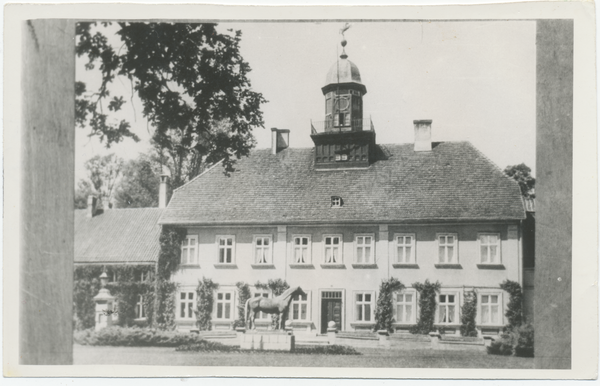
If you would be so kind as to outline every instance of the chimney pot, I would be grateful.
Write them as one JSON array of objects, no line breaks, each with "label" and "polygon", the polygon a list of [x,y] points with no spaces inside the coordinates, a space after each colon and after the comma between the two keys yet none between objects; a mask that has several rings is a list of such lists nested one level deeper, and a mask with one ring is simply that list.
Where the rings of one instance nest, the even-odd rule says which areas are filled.
[{"label": "chimney pot", "polygon": [[289,147],[289,136],[290,130],[286,129],[282,129],[272,128],[272,154],[276,154],[280,151],[285,149]]},{"label": "chimney pot", "polygon": [[168,201],[168,193],[170,173],[164,166],[162,172],[160,176],[159,197],[159,208],[163,209],[167,207]]},{"label": "chimney pot", "polygon": [[97,199],[94,195],[90,195],[88,196],[87,205],[87,209],[88,213],[87,214],[90,218],[95,216],[97,211]]},{"label": "chimney pot", "polygon": [[431,128],[432,120],[414,120],[415,141],[414,144],[414,151],[432,151]]}]

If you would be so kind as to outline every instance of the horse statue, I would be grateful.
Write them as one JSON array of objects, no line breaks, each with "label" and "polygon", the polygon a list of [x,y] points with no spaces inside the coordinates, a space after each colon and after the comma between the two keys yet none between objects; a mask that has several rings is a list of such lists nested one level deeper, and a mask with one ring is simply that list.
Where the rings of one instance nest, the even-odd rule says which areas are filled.
[{"label": "horse statue", "polygon": [[293,287],[288,289],[279,296],[272,298],[258,297],[250,298],[246,301],[245,305],[246,329],[256,329],[255,320],[256,313],[261,311],[270,314],[279,314],[279,329],[282,330],[283,318],[284,313],[288,308],[291,300],[294,295],[298,293],[304,296],[305,292],[299,287]]}]

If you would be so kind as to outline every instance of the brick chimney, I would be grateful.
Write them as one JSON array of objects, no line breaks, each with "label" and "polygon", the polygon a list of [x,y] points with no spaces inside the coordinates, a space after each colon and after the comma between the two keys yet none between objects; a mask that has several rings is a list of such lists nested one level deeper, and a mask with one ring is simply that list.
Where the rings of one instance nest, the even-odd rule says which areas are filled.
[{"label": "brick chimney", "polygon": [[414,151],[432,151],[431,128],[432,120],[414,120],[415,139],[414,146]]},{"label": "brick chimney", "polygon": [[163,166],[161,175],[160,175],[159,198],[159,208],[163,209],[167,207],[168,201],[168,195],[170,174],[167,168]]},{"label": "brick chimney", "polygon": [[87,204],[87,208],[88,214],[87,212],[87,217],[91,218],[95,216],[97,212],[98,201],[96,197],[92,195],[88,196]]},{"label": "brick chimney", "polygon": [[282,129],[272,128],[272,154],[276,154],[280,151],[289,147],[289,136],[290,130],[286,129]]}]

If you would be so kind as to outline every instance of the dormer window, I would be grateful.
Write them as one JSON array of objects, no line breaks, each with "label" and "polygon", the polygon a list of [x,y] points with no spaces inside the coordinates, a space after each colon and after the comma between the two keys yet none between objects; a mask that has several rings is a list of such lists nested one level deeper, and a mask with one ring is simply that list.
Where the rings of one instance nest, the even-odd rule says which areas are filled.
[{"label": "dormer window", "polygon": [[333,208],[337,208],[342,207],[343,203],[343,201],[341,197],[337,196],[331,196],[331,207]]}]

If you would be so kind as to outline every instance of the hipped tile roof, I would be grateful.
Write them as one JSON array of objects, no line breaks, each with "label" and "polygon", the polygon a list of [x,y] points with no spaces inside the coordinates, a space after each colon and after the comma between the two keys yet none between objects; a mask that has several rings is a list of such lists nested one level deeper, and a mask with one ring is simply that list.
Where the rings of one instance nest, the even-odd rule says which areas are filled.
[{"label": "hipped tile roof", "polygon": [[[503,174],[501,170],[468,142],[435,142],[432,152],[414,152],[413,144],[391,145],[380,145],[380,154],[387,154],[387,159],[378,160],[367,169],[353,170],[318,171],[314,169],[313,149],[286,149],[273,156],[269,148],[256,150],[248,157],[240,160],[231,176],[225,176],[221,167],[216,166],[177,190],[160,218],[160,224],[284,224],[307,223],[394,223],[398,222],[518,220],[526,217],[518,183]],[[343,200],[343,208],[331,208],[331,196],[340,196]]]},{"label": "hipped tile roof", "polygon": [[152,263],[157,261],[160,247],[159,241],[160,231],[158,220],[164,209],[152,208],[137,208],[133,209],[111,209],[89,218],[86,210],[75,210],[75,263]]}]

